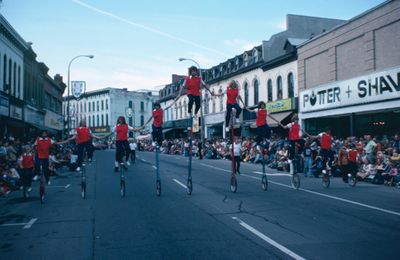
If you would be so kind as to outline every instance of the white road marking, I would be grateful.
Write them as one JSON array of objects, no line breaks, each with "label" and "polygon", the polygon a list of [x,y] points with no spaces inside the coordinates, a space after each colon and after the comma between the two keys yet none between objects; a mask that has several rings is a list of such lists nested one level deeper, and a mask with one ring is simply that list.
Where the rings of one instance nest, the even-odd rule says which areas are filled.
[{"label": "white road marking", "polygon": [[157,169],[157,167],[153,165],[151,166],[155,169]]},{"label": "white road marking", "polygon": [[37,220],[37,218],[34,218],[30,220],[23,228],[23,229],[27,229],[31,228],[31,227]]},{"label": "white road marking", "polygon": [[[393,211],[377,207],[362,203],[342,198],[317,192],[305,189],[299,188],[298,190],[313,194],[340,201],[355,205],[383,212],[391,214],[398,216],[400,216],[400,212]],[[268,179],[268,183],[271,183],[292,189],[294,188],[292,186],[269,180]],[[259,178],[250,175],[244,174],[240,174],[243,176],[259,180]]]},{"label": "white road marking", "polygon": [[[276,173],[270,174],[272,173],[266,173],[266,175],[271,176],[291,176],[291,174],[285,173]],[[258,171],[254,171],[252,172],[260,175],[264,174],[263,173]]]},{"label": "white road marking", "polygon": [[29,221],[30,222],[24,223],[15,223],[3,224],[0,226],[24,226],[23,229],[29,229],[37,220],[37,218],[34,218]]},{"label": "white road marking", "polygon": [[179,181],[175,179],[172,180],[174,181],[181,186],[186,189],[187,189],[187,186],[182,183]]},{"label": "white road marking", "polygon": [[46,188],[66,188],[66,186],[54,185],[46,185]]},{"label": "white road marking", "polygon": [[232,217],[232,219],[236,220],[240,225],[248,230],[271,245],[275,247],[284,253],[290,256],[295,259],[301,260],[305,260],[306,259],[298,255],[284,246],[278,243],[265,235],[251,226],[244,222],[240,219],[236,217]]},{"label": "white road marking", "polygon": [[144,162],[146,162],[146,160],[144,159],[140,159]]},{"label": "white road marking", "polygon": [[72,184],[67,184],[65,187],[65,189],[69,188],[71,185]]},{"label": "white road marking", "polygon": [[231,173],[233,171],[224,169],[217,167],[213,166],[202,163],[200,163],[200,165],[215,169],[222,171]]}]

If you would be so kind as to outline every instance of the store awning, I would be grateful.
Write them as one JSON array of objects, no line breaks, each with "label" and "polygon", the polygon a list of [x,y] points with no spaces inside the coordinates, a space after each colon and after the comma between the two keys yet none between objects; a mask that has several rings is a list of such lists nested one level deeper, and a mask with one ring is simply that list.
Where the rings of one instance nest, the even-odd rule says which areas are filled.
[{"label": "store awning", "polygon": [[[288,112],[283,112],[271,114],[271,116],[277,120],[277,121],[281,122],[288,117],[294,112],[291,111],[286,111]],[[271,127],[277,127],[278,125],[278,123],[271,119],[268,120],[268,125]]]}]

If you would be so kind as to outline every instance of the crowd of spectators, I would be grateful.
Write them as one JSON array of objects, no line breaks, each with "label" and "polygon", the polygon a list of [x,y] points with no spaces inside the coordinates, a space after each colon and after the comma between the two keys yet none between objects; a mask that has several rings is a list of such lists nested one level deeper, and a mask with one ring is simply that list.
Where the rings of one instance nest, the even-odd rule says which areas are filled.
[{"label": "crowd of spectators", "polygon": [[[366,136],[362,137],[334,138],[332,142],[332,148],[334,155],[334,161],[330,162],[332,176],[342,176],[344,182],[347,182],[347,174],[352,173],[361,181],[367,181],[376,184],[381,184],[392,186],[400,182],[400,178],[398,174],[400,166],[400,135],[393,136],[383,136],[377,137]],[[267,166],[278,171],[282,171],[289,172],[288,152],[289,142],[286,140],[276,135],[272,135],[271,139],[266,143],[257,146],[254,138],[244,137],[241,138],[241,161],[245,163],[261,163],[264,156]],[[319,154],[320,147],[319,138],[305,138],[301,150],[301,158],[298,171],[302,173],[307,177],[313,177],[318,178],[321,174],[324,167],[323,160]],[[218,138],[218,139],[207,140],[202,151],[199,149],[201,140],[193,139],[193,152],[194,156],[201,157],[208,159],[231,159],[231,144],[229,139]],[[168,139],[163,141],[160,151],[165,154],[183,155],[188,157],[189,140],[182,138],[177,139]],[[154,151],[154,147],[150,140],[140,140],[138,146],[141,151]]]},{"label": "crowd of spectators", "polygon": [[[366,136],[359,138],[354,137],[342,138],[334,138],[332,142],[332,148],[335,160],[331,164],[331,172],[333,176],[343,176],[343,181],[347,182],[347,173],[353,173],[360,181],[364,181],[391,186],[398,185],[400,181],[399,169],[400,165],[400,135],[384,136],[376,137]],[[289,172],[288,151],[289,141],[273,134],[269,141],[257,146],[254,138],[246,137],[238,137],[241,147],[240,159],[243,163],[262,164],[263,157],[267,166],[278,171]],[[22,170],[20,159],[25,148],[29,149],[33,147],[34,139],[23,143],[18,139],[11,137],[0,139],[0,195],[6,195],[14,189],[20,189]],[[307,177],[319,177],[324,167],[319,152],[320,146],[318,138],[306,138],[301,149],[301,158],[298,171],[302,173]],[[230,160],[232,147],[229,139],[216,138],[206,141],[203,147],[199,139],[194,139],[192,148],[194,156],[212,160],[223,159]],[[77,168],[76,159],[77,159],[74,142],[66,144],[53,146],[49,158],[49,172],[53,175],[57,175],[60,168],[66,166],[71,172]],[[189,139],[180,138],[164,140],[160,149],[161,153],[177,155],[188,156],[189,150]],[[151,140],[145,139],[137,142],[138,151],[154,151],[155,147]],[[114,148],[111,141],[107,148]]]}]

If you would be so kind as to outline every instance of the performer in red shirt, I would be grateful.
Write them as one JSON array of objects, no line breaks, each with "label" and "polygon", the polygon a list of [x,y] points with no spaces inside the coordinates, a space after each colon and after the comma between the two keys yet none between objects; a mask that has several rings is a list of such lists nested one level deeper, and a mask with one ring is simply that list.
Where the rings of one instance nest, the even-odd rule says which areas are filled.
[{"label": "performer in red shirt", "polygon": [[31,187],[33,175],[34,165],[34,153],[31,148],[31,147],[27,145],[24,147],[24,151],[23,154],[19,157],[18,162],[19,166],[22,170],[23,174],[22,175],[22,182],[23,186],[28,188],[28,192],[30,192],[32,188]]},{"label": "performer in red shirt", "polygon": [[267,123],[267,117],[271,117],[268,115],[268,111],[267,111],[265,102],[261,101],[260,101],[257,108],[253,109],[248,109],[246,108],[247,111],[256,113],[257,115],[256,119],[257,133],[256,141],[258,146],[265,138],[270,139],[271,130]]},{"label": "performer in red shirt", "polygon": [[236,81],[232,81],[228,84],[226,92],[224,93],[216,94],[214,95],[217,96],[221,96],[225,94],[226,93],[227,97],[226,108],[226,115],[225,119],[226,125],[226,131],[229,131],[230,120],[233,107],[236,111],[236,115],[235,113],[236,121],[233,123],[240,123],[239,118],[240,115],[243,109],[239,106],[238,101],[239,99],[242,103],[244,107],[245,105],[239,93],[239,89],[237,84]]},{"label": "performer in red shirt", "polygon": [[92,137],[98,139],[102,138],[91,133],[91,130],[87,127],[85,119],[80,122],[80,126],[76,129],[76,134],[72,137],[67,140],[69,141],[76,140],[78,153],[77,167],[77,171],[80,171],[80,166],[81,168],[85,150],[88,155],[88,160],[90,161],[92,160],[91,155],[93,154],[92,151],[93,148],[92,143]]},{"label": "performer in red shirt", "polygon": [[152,114],[152,115],[148,120],[140,129],[143,129],[153,118],[152,131],[152,136],[153,142],[156,142],[159,147],[161,146],[163,139],[162,131],[163,119],[163,110],[160,105],[161,104],[157,102],[153,104],[154,108]]},{"label": "performer in red shirt", "polygon": [[58,145],[59,144],[67,143],[69,141],[68,140],[60,142],[56,142],[48,137],[47,132],[46,130],[42,130],[40,135],[36,140],[34,144],[34,145],[36,149],[36,158],[35,169],[36,175],[34,179],[35,180],[39,179],[40,170],[40,166],[43,169],[47,184],[50,185],[50,176],[48,167],[49,165],[49,159],[48,161],[51,146],[54,144]]},{"label": "performer in red shirt", "polygon": [[196,115],[200,109],[201,105],[200,101],[201,91],[200,92],[201,86],[203,86],[208,90],[211,95],[215,95],[210,90],[207,85],[201,78],[198,74],[198,68],[194,66],[193,66],[189,68],[189,76],[185,77],[185,79],[181,87],[178,95],[175,99],[173,103],[174,103],[179,99],[182,94],[183,89],[185,88],[187,89],[186,93],[188,97],[189,100],[188,105],[188,112],[190,116],[192,112],[193,103],[194,105],[195,103],[195,109],[194,114]]},{"label": "performer in red shirt", "polygon": [[129,152],[130,150],[128,140],[128,132],[131,131],[138,131],[139,129],[129,126],[126,122],[125,117],[121,116],[119,116],[117,120],[117,125],[113,128],[112,132],[108,134],[101,138],[105,138],[115,133],[116,135],[116,153],[115,172],[118,172],[119,164],[122,163],[123,156],[125,155],[126,159],[125,160],[128,166],[129,164],[130,166],[129,157]]}]

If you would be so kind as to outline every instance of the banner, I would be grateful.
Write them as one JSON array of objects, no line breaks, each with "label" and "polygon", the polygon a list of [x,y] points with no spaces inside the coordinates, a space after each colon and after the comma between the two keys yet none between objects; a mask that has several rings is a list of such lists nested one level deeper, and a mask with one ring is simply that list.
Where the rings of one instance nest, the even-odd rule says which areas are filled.
[{"label": "banner", "polygon": [[77,99],[79,99],[81,95],[85,92],[86,88],[86,84],[85,81],[72,81],[71,84],[71,92],[73,96]]}]

